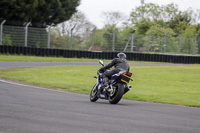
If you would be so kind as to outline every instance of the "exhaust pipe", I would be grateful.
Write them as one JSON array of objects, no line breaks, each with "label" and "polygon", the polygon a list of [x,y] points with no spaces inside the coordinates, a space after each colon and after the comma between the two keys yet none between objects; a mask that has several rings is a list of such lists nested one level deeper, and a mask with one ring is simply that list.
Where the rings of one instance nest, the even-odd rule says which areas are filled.
[{"label": "exhaust pipe", "polygon": [[124,94],[127,93],[130,89],[131,91],[132,86],[128,85],[129,86],[125,87]]}]

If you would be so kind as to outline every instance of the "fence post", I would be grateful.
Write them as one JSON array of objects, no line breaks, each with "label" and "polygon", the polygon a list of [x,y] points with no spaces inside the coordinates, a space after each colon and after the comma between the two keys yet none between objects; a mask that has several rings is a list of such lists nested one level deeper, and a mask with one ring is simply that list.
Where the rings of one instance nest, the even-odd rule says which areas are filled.
[{"label": "fence post", "polygon": [[28,27],[31,23],[32,22],[28,22],[26,25],[25,30],[25,47],[27,47],[27,43],[28,31]]},{"label": "fence post", "polygon": [[194,56],[196,53],[196,39],[199,34],[198,33],[195,37],[194,44]]},{"label": "fence post", "polygon": [[153,32],[153,31],[149,33],[148,38],[148,52],[149,54],[150,44],[150,37]]},{"label": "fence post", "polygon": [[72,50],[72,41],[73,31],[76,25],[75,24],[73,28],[71,28],[70,35],[70,50]]},{"label": "fence post", "polygon": [[96,30],[96,26],[92,31],[92,42],[91,51],[93,51],[94,43],[94,31]]},{"label": "fence post", "polygon": [[47,48],[50,48],[50,29],[52,25],[52,23],[49,27],[48,25],[48,43]]},{"label": "fence post", "polygon": [[184,33],[182,33],[179,38],[179,55],[181,52],[181,38]]},{"label": "fence post", "polygon": [[112,51],[115,51],[115,34],[117,30],[116,28],[113,33],[113,40]]},{"label": "fence post", "polygon": [[134,42],[134,38],[133,34],[136,30],[135,28],[131,33],[131,45],[130,52],[133,52],[133,49],[134,45],[133,47]]},{"label": "fence post", "polygon": [[3,31],[3,25],[6,21],[7,20],[3,20],[1,24],[1,28],[0,37],[0,45],[2,45],[2,41]]},{"label": "fence post", "polygon": [[131,39],[131,35],[124,49],[124,53],[125,52]]},{"label": "fence post", "polygon": [[165,35],[164,42],[164,54],[166,51],[166,37],[169,33],[168,31]]}]

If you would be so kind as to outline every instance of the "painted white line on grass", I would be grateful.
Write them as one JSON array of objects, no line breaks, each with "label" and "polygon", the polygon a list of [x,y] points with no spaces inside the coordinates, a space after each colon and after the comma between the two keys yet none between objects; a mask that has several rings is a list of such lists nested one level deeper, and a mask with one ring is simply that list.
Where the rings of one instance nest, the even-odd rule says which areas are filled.
[{"label": "painted white line on grass", "polygon": [[35,88],[43,90],[48,90],[62,93],[70,94],[74,94],[82,96],[84,96],[84,94],[82,94],[70,92],[59,90],[48,88],[34,86],[28,85],[17,83],[15,83],[13,82],[0,79],[0,82],[3,82],[9,84],[21,86]]}]

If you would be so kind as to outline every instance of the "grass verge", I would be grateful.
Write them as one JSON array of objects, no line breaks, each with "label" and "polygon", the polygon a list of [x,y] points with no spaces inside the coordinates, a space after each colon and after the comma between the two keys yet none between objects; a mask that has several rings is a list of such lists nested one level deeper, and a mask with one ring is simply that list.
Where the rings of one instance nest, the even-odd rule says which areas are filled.
[{"label": "grass verge", "polygon": [[[33,61],[42,62],[96,62],[100,59],[96,59],[80,58],[72,58],[56,57],[47,57],[33,56],[17,55],[1,54],[0,55],[0,61],[31,61],[35,62]],[[131,63],[138,63],[136,62],[143,63],[157,63],[162,64],[159,62],[152,62],[136,61],[128,61]],[[101,59],[105,62],[109,62],[112,60],[109,60]],[[166,63],[161,63],[164,64]]]},{"label": "grass verge", "polygon": [[[98,59],[93,59],[77,58],[72,58],[56,57],[46,57],[32,56],[18,55],[14,55],[0,54],[0,61],[31,61],[46,62],[48,61],[53,62],[96,62],[97,60]],[[105,60],[108,61],[110,60]]]},{"label": "grass verge", "polygon": [[[131,72],[133,73],[133,77],[134,81],[129,84],[133,86],[131,91],[125,94],[124,98],[132,100],[144,101],[153,102],[174,104],[179,105],[183,105],[196,107],[200,107],[200,81],[199,83],[200,75],[200,65],[189,65],[167,66],[149,66],[131,65]],[[86,65],[82,66],[66,66],[56,67],[18,68],[8,69],[4,70],[0,70],[0,77],[24,82],[36,85],[55,88],[74,92],[83,93],[89,94],[92,88],[96,81],[93,77],[100,66],[92,65],[93,66]]]}]

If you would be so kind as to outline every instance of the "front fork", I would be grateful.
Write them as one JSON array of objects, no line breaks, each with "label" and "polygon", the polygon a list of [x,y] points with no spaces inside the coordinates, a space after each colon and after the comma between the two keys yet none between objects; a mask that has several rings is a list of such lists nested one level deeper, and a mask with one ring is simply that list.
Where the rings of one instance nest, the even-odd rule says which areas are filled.
[{"label": "front fork", "polygon": [[97,84],[95,85],[99,86],[95,88],[99,89],[97,91],[97,97],[103,99],[108,99],[108,95],[104,92],[102,92],[103,90],[102,91],[101,87],[103,84],[103,82],[101,78],[100,79],[100,75],[99,74],[97,78],[96,76],[93,77],[97,79]]}]

